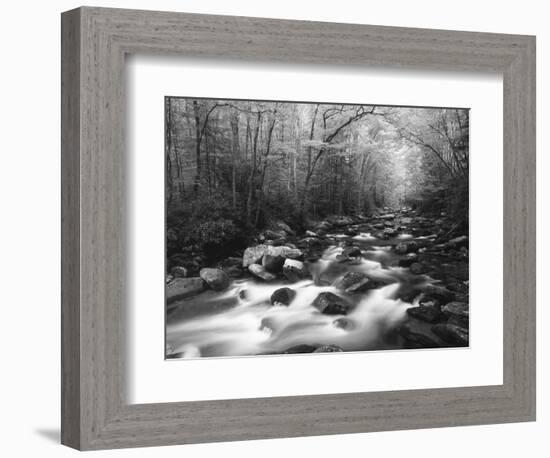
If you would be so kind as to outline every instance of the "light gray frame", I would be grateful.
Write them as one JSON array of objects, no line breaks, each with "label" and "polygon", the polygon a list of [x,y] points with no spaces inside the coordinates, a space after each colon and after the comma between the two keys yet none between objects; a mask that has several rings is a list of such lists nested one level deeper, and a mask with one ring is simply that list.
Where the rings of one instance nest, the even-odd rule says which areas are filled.
[{"label": "light gray frame", "polygon": [[[526,421],[535,420],[535,37],[527,36],[281,20],[83,7],[62,14],[62,443],[78,449],[98,449],[346,433]],[[300,63],[393,66],[425,69],[460,70],[503,73],[504,86],[504,385],[437,389],[136,405],[125,402],[125,371],[124,364],[126,251],[125,240],[125,113],[124,60],[127,53],[155,53]]]}]

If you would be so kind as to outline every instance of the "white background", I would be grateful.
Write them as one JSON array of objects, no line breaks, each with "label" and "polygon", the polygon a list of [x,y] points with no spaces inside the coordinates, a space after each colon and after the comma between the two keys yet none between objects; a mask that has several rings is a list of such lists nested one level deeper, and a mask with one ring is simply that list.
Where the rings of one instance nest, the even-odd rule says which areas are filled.
[{"label": "white background", "polygon": [[[79,5],[73,1],[14,2],[4,5],[0,30],[2,47],[1,144],[0,193],[2,201],[0,296],[3,315],[0,334],[3,363],[0,394],[2,437],[0,448],[4,456],[71,456],[77,453],[58,445],[59,405],[59,272],[60,268],[59,253],[59,12]],[[549,231],[548,211],[542,212],[550,184],[542,179],[550,173],[548,157],[541,153],[550,147],[542,129],[550,123],[548,91],[544,84],[548,80],[550,32],[544,2],[531,0],[490,2],[467,0],[452,2],[395,0],[391,2],[287,0],[264,2],[250,0],[126,1],[96,1],[96,5],[209,13],[425,27],[494,32],[536,34],[538,51],[537,75],[538,83],[538,247],[539,307],[537,316],[538,340],[538,423],[481,426],[367,434],[198,445],[179,447],[99,452],[98,456],[167,456],[208,457],[222,455],[226,457],[272,457],[306,455],[329,457],[350,453],[368,456],[461,457],[489,454],[501,457],[548,456],[548,440],[550,404],[547,391],[550,362],[548,356],[549,336],[548,292],[543,291],[543,284],[549,273],[545,257],[549,256],[548,242],[539,235]]]},{"label": "white background", "polygon": [[[215,62],[203,60],[134,56],[127,62],[129,157],[131,157],[129,195],[132,201],[130,214],[131,244],[130,317],[131,386],[129,402],[144,403],[374,391],[502,384],[502,217],[502,77],[495,74],[455,73],[373,69],[356,69],[321,66],[268,66],[253,63]],[[164,140],[164,95],[185,95],[191,86],[193,96],[337,102],[389,104],[471,107],[470,138],[470,186],[472,198],[470,205],[470,305],[472,310],[470,348],[368,352],[310,356],[298,355],[170,361],[164,361],[164,308],[155,306],[164,302],[164,175],[164,156],[160,154]],[[223,385],[219,383],[219,373],[226,374]],[[293,377],[274,377],[273,374],[293,374]]]}]

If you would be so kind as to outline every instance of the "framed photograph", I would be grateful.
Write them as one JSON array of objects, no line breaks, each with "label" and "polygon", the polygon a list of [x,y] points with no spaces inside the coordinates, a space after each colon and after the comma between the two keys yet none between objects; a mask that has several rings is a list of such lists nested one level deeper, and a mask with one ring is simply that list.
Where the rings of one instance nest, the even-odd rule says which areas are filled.
[{"label": "framed photograph", "polygon": [[161,445],[527,421],[535,420],[535,37],[526,36],[83,7],[62,14],[62,443],[81,450]]}]

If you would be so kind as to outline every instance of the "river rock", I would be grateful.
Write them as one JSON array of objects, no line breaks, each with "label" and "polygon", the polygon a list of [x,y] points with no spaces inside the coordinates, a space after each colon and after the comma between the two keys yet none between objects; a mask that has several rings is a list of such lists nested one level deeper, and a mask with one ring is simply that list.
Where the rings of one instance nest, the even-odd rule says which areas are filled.
[{"label": "river rock", "polygon": [[340,217],[336,217],[329,219],[330,223],[335,226],[337,227],[341,227],[345,226],[352,225],[354,222],[352,218],[348,216],[338,216]]},{"label": "river rock", "polygon": [[359,272],[355,272],[351,271],[353,272],[348,272],[341,278],[335,282],[334,286],[339,289],[349,293],[357,292],[365,289],[370,281],[369,277],[363,273]]},{"label": "river rock", "polygon": [[166,288],[166,301],[168,305],[174,302],[199,293],[205,290],[206,285],[200,277],[191,277],[187,278],[176,278],[169,283]]},{"label": "river rock", "polygon": [[188,269],[182,266],[174,266],[171,270],[171,274],[176,278],[184,278],[188,276]]},{"label": "river rock", "polygon": [[469,335],[468,330],[463,328],[456,325],[450,324],[437,324],[432,327],[432,332],[445,341],[451,344],[459,346],[469,346]]},{"label": "river rock", "polygon": [[344,248],[344,249],[341,254],[337,255],[336,259],[340,262],[342,262],[350,260],[354,260],[361,257],[362,253],[360,248],[356,246],[351,246]]},{"label": "river rock", "polygon": [[444,315],[449,319],[449,324],[454,324],[462,327],[468,329],[469,323],[469,304],[462,302],[450,302],[443,306],[441,310]]},{"label": "river rock", "polygon": [[414,262],[415,264],[418,260],[418,255],[415,253],[409,253],[403,258],[398,261],[398,266],[403,267],[410,267]]},{"label": "river rock", "polygon": [[301,239],[296,243],[303,247],[307,247],[321,245],[322,243],[320,239],[316,237],[306,237]]},{"label": "river rock", "polygon": [[282,231],[289,235],[294,236],[295,234],[295,232],[289,225],[282,221],[278,221],[273,225],[278,231]]},{"label": "river rock", "polygon": [[271,296],[270,300],[271,304],[276,305],[284,305],[288,306],[296,296],[296,292],[293,289],[286,287],[282,288],[278,288]]},{"label": "river rock", "polygon": [[447,242],[447,247],[456,249],[464,247],[468,248],[468,236],[464,235],[452,239]]},{"label": "river rock", "polygon": [[286,258],[282,256],[274,256],[270,254],[265,254],[262,258],[262,265],[268,272],[275,273],[281,273]]},{"label": "river rock", "polygon": [[426,267],[422,264],[418,262],[415,262],[410,265],[410,272],[415,275],[419,275],[425,273],[426,271]]},{"label": "river rock", "polygon": [[261,244],[254,247],[249,247],[244,251],[242,264],[244,268],[246,268],[253,264],[255,264],[259,262],[268,248],[268,245]]},{"label": "river rock", "polygon": [[322,221],[318,223],[313,227],[313,230],[319,233],[320,232],[325,232],[327,231],[331,228],[331,224],[327,221]]},{"label": "river rock", "polygon": [[432,323],[436,323],[441,318],[441,313],[437,307],[433,305],[420,305],[420,306],[408,308],[406,313],[410,316],[426,322]]},{"label": "river rock", "polygon": [[310,276],[307,268],[304,263],[298,260],[288,258],[290,259],[285,260],[283,267],[283,274],[289,281],[294,282],[307,278]]},{"label": "river rock", "polygon": [[286,233],[283,231],[274,231],[270,229],[264,231],[264,235],[266,239],[275,241],[276,240],[286,240]]},{"label": "river rock", "polygon": [[282,246],[267,246],[264,254],[268,254],[274,256],[279,256],[290,259],[295,259],[299,260],[303,259],[303,252],[299,249],[286,245]]},{"label": "river rock", "polygon": [[407,252],[407,244],[405,243],[400,243],[395,246],[394,250],[397,254],[402,255],[406,254]]},{"label": "river rock", "polygon": [[394,228],[388,227],[387,228],[383,230],[384,237],[392,237],[397,235],[398,234],[398,230]]},{"label": "river rock", "polygon": [[380,214],[379,218],[385,220],[390,219],[394,219],[396,215],[392,213],[387,214],[381,215]]},{"label": "river rock", "polygon": [[343,298],[333,293],[329,292],[320,293],[314,301],[312,305],[319,310],[323,314],[335,315],[340,314],[345,315],[352,309],[352,305]]},{"label": "river rock", "polygon": [[406,348],[438,348],[446,345],[444,343],[431,329],[431,325],[414,319],[409,319],[399,327],[399,333],[405,341]]},{"label": "river rock", "polygon": [[256,264],[252,264],[248,266],[248,271],[257,277],[265,281],[272,281],[276,279],[277,277],[273,274],[267,271],[262,265]]},{"label": "river rock", "polygon": [[357,226],[351,226],[346,228],[345,233],[346,235],[353,236],[358,235],[360,232]]},{"label": "river rock", "polygon": [[285,350],[284,353],[288,354],[307,353],[311,353],[315,351],[318,347],[316,346],[305,344],[299,344],[301,345],[296,345]]},{"label": "river rock", "polygon": [[265,254],[268,254],[275,257],[279,256],[292,259],[302,259],[303,255],[302,251],[287,245],[279,246],[274,246],[265,244],[261,244],[256,246],[247,248],[243,255],[243,267],[245,268],[252,264],[256,264],[260,262]]},{"label": "river rock", "polygon": [[422,288],[423,298],[425,301],[430,300],[435,300],[438,304],[443,305],[448,303],[455,299],[455,293],[446,288],[442,286],[429,284]]},{"label": "river rock", "polygon": [[322,345],[313,351],[313,353],[321,353],[340,352],[345,351],[341,348],[335,345]]},{"label": "river rock", "polygon": [[339,318],[332,322],[335,327],[350,331],[351,330],[355,329],[356,325],[356,324],[353,320],[346,318]]},{"label": "river rock", "polygon": [[210,268],[202,268],[199,274],[201,279],[208,285],[210,289],[217,291],[221,291],[225,289],[229,286],[230,280],[228,275],[224,271],[220,269]]},{"label": "river rock", "polygon": [[318,237],[318,234],[312,231],[308,230],[305,233],[306,237]]}]

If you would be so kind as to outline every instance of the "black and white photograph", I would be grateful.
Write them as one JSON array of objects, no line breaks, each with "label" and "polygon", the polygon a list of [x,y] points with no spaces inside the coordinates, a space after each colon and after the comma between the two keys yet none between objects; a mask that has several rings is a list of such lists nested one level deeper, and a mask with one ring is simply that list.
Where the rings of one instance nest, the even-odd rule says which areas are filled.
[{"label": "black and white photograph", "polygon": [[465,108],[444,108],[165,97],[166,217],[166,355],[167,359],[366,351],[377,350],[465,347],[469,345],[469,110]]}]

